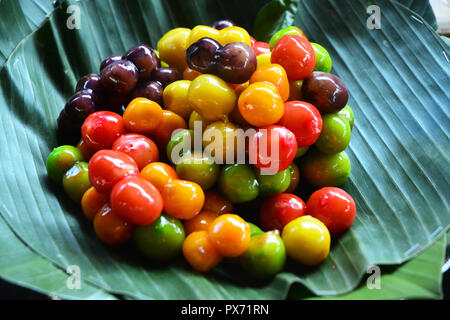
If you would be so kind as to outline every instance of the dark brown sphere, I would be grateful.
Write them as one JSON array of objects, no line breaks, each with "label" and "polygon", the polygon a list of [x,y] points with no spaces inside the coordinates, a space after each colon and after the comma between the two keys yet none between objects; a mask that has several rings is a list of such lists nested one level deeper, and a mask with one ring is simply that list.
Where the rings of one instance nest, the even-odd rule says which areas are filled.
[{"label": "dark brown sphere", "polygon": [[158,65],[158,59],[155,53],[151,47],[145,44],[141,44],[129,50],[124,56],[124,58],[134,63],[137,68],[139,72],[139,80],[142,81],[147,80],[150,76],[152,72]]},{"label": "dark brown sphere", "polygon": [[161,68],[157,68],[153,71],[151,76],[151,80],[156,81],[158,81],[162,86],[164,88],[171,83],[182,79],[182,77],[180,73],[177,69],[173,68],[167,68],[163,67]]},{"label": "dark brown sphere", "polygon": [[126,60],[118,60],[108,65],[102,70],[101,75],[101,82],[105,89],[114,94],[121,95],[125,95],[130,93],[135,87],[139,79],[139,74],[138,70],[134,64],[130,61]]},{"label": "dark brown sphere", "polygon": [[100,72],[108,65],[112,63],[117,61],[122,60],[123,55],[112,55],[103,60],[100,66]]},{"label": "dark brown sphere", "polygon": [[161,84],[159,82],[155,81],[149,81],[138,84],[138,85],[132,93],[131,96],[132,99],[140,97],[146,98],[155,102],[162,106],[163,100],[163,88]]},{"label": "dark brown sphere", "polygon": [[318,109],[321,114],[336,113],[346,106],[349,98],[348,90],[342,80],[333,74],[316,71],[304,80],[302,87],[302,94],[304,100],[314,105]]},{"label": "dark brown sphere", "polygon": [[216,71],[216,75],[223,79],[224,81],[235,84],[243,83],[249,80],[251,76],[257,68],[257,61],[256,56],[252,48],[243,42],[232,42],[218,49],[215,56]]},{"label": "dark brown sphere", "polygon": [[193,70],[206,74],[210,74],[215,72],[215,63],[214,61],[216,52],[221,46],[217,41],[211,38],[206,37],[200,39],[191,45],[186,51],[186,61],[189,67]]},{"label": "dark brown sphere", "polygon": [[69,120],[70,118],[72,122],[82,123],[87,116],[96,111],[97,102],[98,100],[92,90],[88,89],[84,89],[75,93],[73,96],[71,96],[65,105],[64,110]]}]

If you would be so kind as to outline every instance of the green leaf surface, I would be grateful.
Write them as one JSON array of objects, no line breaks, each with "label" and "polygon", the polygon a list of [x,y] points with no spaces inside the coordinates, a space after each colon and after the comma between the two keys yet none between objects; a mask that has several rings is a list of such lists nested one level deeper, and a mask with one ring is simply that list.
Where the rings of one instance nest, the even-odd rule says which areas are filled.
[{"label": "green leaf surface", "polygon": [[290,261],[286,270],[268,283],[260,284],[250,283],[245,275],[231,266],[223,265],[207,275],[195,274],[181,258],[167,267],[149,266],[129,247],[110,249],[96,239],[91,224],[83,218],[80,208],[72,203],[62,192],[48,181],[45,170],[45,159],[56,143],[55,133],[56,119],[67,98],[72,94],[77,79],[90,72],[96,72],[102,59],[111,54],[122,53],[138,43],[155,44],[161,35],[173,27],[206,24],[221,18],[230,18],[248,29],[252,26],[256,12],[266,1],[145,1],[131,0],[113,1],[98,0],[74,2],[81,8],[81,30],[66,29],[66,5],[54,12],[43,26],[21,43],[11,55],[0,74],[0,104],[2,111],[0,130],[4,143],[0,149],[0,213],[17,235],[35,252],[64,270],[70,265],[79,265],[85,281],[110,292],[123,294],[134,298],[175,299],[274,299],[285,298],[292,283],[301,283],[315,294],[332,295],[347,293],[358,285],[368,266],[374,264],[398,264],[412,258],[429,246],[448,229],[450,222],[448,199],[445,192],[449,189],[448,177],[443,173],[449,165],[449,121],[447,113],[449,97],[449,50],[426,23],[420,23],[408,9],[388,1],[376,1],[383,9],[382,30],[367,30],[366,1],[345,2],[320,0],[301,1],[294,23],[303,28],[310,38],[326,47],[333,59],[335,72],[348,86],[351,96],[350,105],[355,113],[355,125],[349,151],[353,167],[351,177],[344,187],[355,199],[358,210],[357,219],[349,232],[334,241],[329,258],[318,268],[306,269]]},{"label": "green leaf surface", "polygon": [[377,300],[381,299],[386,300],[411,299],[442,299],[442,273],[441,269],[445,259],[445,251],[448,239],[448,235],[445,234],[429,248],[410,261],[398,266],[381,266],[380,270],[379,287],[374,287],[375,283],[373,269],[369,270],[368,274],[358,288],[347,294],[338,296],[330,296],[316,297],[307,292],[304,287],[298,286],[293,286],[289,295],[289,299],[328,300]]},{"label": "green leaf surface", "polygon": [[115,299],[115,297],[96,287],[83,283],[81,274],[81,278],[80,288],[68,289],[67,282],[69,275],[45,259],[41,257],[32,251],[23,243],[16,236],[7,225],[3,218],[0,217],[0,252],[2,252],[2,259],[0,259],[0,278],[7,281],[42,293],[50,296],[54,296],[66,299],[85,299],[106,300]]}]

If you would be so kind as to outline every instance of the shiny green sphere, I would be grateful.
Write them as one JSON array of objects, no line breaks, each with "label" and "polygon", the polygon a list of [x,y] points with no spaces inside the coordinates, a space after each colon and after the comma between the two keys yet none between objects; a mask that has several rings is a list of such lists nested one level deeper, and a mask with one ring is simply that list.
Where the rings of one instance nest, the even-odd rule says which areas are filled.
[{"label": "shiny green sphere", "polygon": [[354,120],[354,114],[352,109],[347,105],[336,114],[340,116],[340,117],[348,121],[351,129],[353,128]]},{"label": "shiny green sphere", "polygon": [[332,61],[330,56],[328,52],[325,48],[320,45],[316,43],[311,43],[312,46],[315,52],[316,58],[316,64],[314,70],[315,71],[320,71],[328,73],[331,72],[332,66]]},{"label": "shiny green sphere", "polygon": [[134,243],[137,248],[144,256],[153,261],[161,262],[170,260],[180,254],[185,237],[185,233],[183,225],[178,219],[162,214],[151,224],[146,226],[140,226],[136,227],[133,236]]},{"label": "shiny green sphere", "polygon": [[282,193],[288,189],[291,181],[291,177],[290,168],[282,171],[276,174],[272,175],[262,175],[258,169],[256,172],[256,177],[260,187],[260,195],[264,197],[278,194]]},{"label": "shiny green sphere", "polygon": [[250,228],[251,232],[251,237],[253,237],[264,233],[258,226],[250,222],[247,222]]},{"label": "shiny green sphere", "polygon": [[257,198],[259,194],[259,185],[254,172],[250,165],[242,164],[233,164],[231,165],[227,165],[222,168],[219,179],[219,189],[226,198],[233,203],[242,203],[251,201]]},{"label": "shiny green sphere", "polygon": [[271,277],[282,271],[286,260],[286,252],[284,244],[280,236],[278,231],[269,231],[251,238],[250,245],[246,252],[239,258],[240,264],[241,266],[248,274],[257,279],[263,279]]},{"label": "shiny green sphere", "polygon": [[297,152],[294,159],[297,159],[301,157],[306,154],[309,149],[309,147],[301,147],[297,149]]},{"label": "shiny green sphere", "polygon": [[350,177],[351,167],[350,159],[346,152],[344,151],[334,154],[326,154],[321,152],[316,149],[313,149],[304,156],[301,166],[302,176],[312,185],[316,187],[341,186]]},{"label": "shiny green sphere", "polygon": [[[172,136],[168,143],[166,147],[166,151],[167,157],[171,162],[175,164],[178,162],[179,158],[183,156],[183,154],[189,153],[193,150],[194,142],[194,134],[193,130],[187,129],[182,129]],[[171,153],[174,152],[174,154]]]},{"label": "shiny green sphere", "polygon": [[74,164],[65,174],[62,179],[63,188],[67,194],[74,202],[79,203],[81,202],[81,199],[85,191],[91,187],[91,185],[88,174],[88,162],[79,161]]},{"label": "shiny green sphere", "polygon": [[349,122],[341,117],[337,114],[327,114],[322,116],[323,124],[321,133],[315,144],[316,147],[322,152],[330,154],[337,153],[342,151],[346,149],[350,142],[351,136],[351,128]]},{"label": "shiny green sphere", "polygon": [[297,27],[293,26],[289,26],[291,27],[288,27],[281,29],[274,34],[271,38],[269,42],[270,50],[272,51],[275,47],[278,42],[283,36],[290,35],[297,35],[302,36],[302,34]]},{"label": "shiny green sphere", "polygon": [[204,191],[209,189],[215,185],[218,180],[220,173],[220,166],[216,164],[213,158],[209,156],[201,154],[203,152],[194,152],[192,153],[184,154],[179,160],[176,166],[176,171],[180,179],[194,182],[200,185]]},{"label": "shiny green sphere", "polygon": [[84,160],[81,151],[77,148],[73,146],[69,145],[63,145],[54,149],[49,155],[46,161],[46,167],[49,178],[56,183],[60,184],[62,183],[62,179],[67,170],[69,170],[76,162]]}]

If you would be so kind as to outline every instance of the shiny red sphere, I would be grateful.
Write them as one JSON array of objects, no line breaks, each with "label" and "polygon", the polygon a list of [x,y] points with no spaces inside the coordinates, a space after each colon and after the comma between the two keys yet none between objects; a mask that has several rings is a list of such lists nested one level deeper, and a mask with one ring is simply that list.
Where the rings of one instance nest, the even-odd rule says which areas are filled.
[{"label": "shiny red sphere", "polygon": [[117,138],[126,133],[126,131],[122,117],[114,112],[106,111],[98,111],[89,115],[84,122],[81,129],[82,137],[90,149],[95,150],[110,149]]},{"label": "shiny red sphere", "polygon": [[295,135],[290,130],[285,127],[276,125],[269,126],[257,129],[255,133],[249,138],[249,154],[250,162],[260,169],[263,174],[275,174],[287,169],[293,161],[297,151],[297,143]]},{"label": "shiny red sphere", "polygon": [[281,38],[273,49],[271,56],[271,63],[280,64],[286,71],[289,80],[292,81],[303,80],[309,76],[314,70],[316,62],[316,58],[314,49],[308,40],[298,35],[286,35]]},{"label": "shiny red sphere", "polygon": [[265,231],[278,230],[281,232],[285,225],[291,221],[301,216],[305,215],[306,206],[302,199],[295,195],[287,193],[277,194],[266,199],[263,203],[260,210],[260,220],[261,226]]},{"label": "shiny red sphere", "polygon": [[322,130],[322,118],[319,112],[312,104],[301,101],[289,101],[284,104],[284,114],[280,121],[276,124],[284,126],[294,133],[299,148],[307,147],[315,143],[319,137]]},{"label": "shiny red sphere", "polygon": [[112,190],[110,197],[111,208],[123,219],[135,225],[144,226],[153,223],[160,215],[163,209],[163,203],[161,195],[154,185],[141,177],[131,176],[123,179],[116,183]]},{"label": "shiny red sphere", "polygon": [[323,222],[329,230],[331,234],[340,234],[347,230],[353,223],[356,215],[356,206],[354,200],[348,193],[341,189],[336,187],[326,187],[316,191],[311,195],[306,204],[306,214],[313,216]]},{"label": "shiny red sphere", "polygon": [[116,183],[127,176],[139,176],[139,169],[135,161],[131,157],[124,153],[113,150],[100,150],[95,153],[90,160],[88,168],[90,183],[95,187],[98,192],[108,194]]},{"label": "shiny red sphere", "polygon": [[270,52],[270,47],[269,43],[264,42],[260,41],[255,41],[252,47],[254,51],[257,56],[261,54],[268,53]]},{"label": "shiny red sphere", "polygon": [[139,134],[125,134],[118,138],[113,144],[112,149],[118,151],[125,153],[131,157],[135,160],[140,170],[144,168],[148,163],[159,161],[159,153],[157,145],[150,139],[143,135]]}]

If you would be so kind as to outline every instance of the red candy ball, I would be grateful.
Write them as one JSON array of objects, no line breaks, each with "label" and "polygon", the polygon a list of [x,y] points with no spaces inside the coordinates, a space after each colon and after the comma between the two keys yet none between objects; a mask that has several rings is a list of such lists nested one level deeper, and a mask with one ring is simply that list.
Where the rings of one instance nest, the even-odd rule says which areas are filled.
[{"label": "red candy ball", "polygon": [[270,53],[270,47],[269,43],[264,42],[260,41],[255,41],[255,42],[252,46],[252,47],[254,51],[257,56],[261,54],[268,53]]},{"label": "red candy ball", "polygon": [[135,225],[144,226],[153,223],[160,215],[163,209],[163,203],[161,195],[154,185],[141,177],[131,176],[123,179],[116,183],[112,190],[110,198],[111,207],[118,216],[127,221]]},{"label": "red candy ball", "polygon": [[89,162],[88,171],[91,184],[95,187],[98,192],[108,194],[116,183],[127,176],[139,176],[139,169],[135,161],[131,157],[124,153],[112,150],[100,150],[93,155]]},{"label": "red candy ball", "polygon": [[90,149],[95,150],[110,149],[117,138],[126,133],[126,131],[122,117],[114,112],[106,111],[98,111],[89,115],[84,122],[81,129],[82,137]]},{"label": "red candy ball", "polygon": [[306,204],[306,214],[313,216],[323,222],[329,230],[331,234],[340,234],[347,230],[352,224],[356,215],[356,208],[355,203],[352,197],[342,189],[334,187],[325,187],[314,192],[310,197]]},{"label": "red candy ball", "polygon": [[316,62],[316,58],[314,49],[308,40],[297,35],[286,35],[279,40],[272,52],[271,57],[271,62],[275,64],[280,64],[286,71],[289,80],[292,81],[303,80],[309,76],[314,70]]},{"label": "red candy ball", "polygon": [[249,154],[250,162],[260,169],[263,174],[275,174],[288,168],[294,159],[297,151],[297,143],[295,135],[285,127],[277,125],[272,125],[263,128],[259,128],[249,139]]},{"label": "red candy ball", "polygon": [[319,137],[322,130],[322,118],[318,110],[310,103],[299,101],[289,101],[284,104],[285,113],[281,119],[277,124],[284,126],[294,133],[299,148],[307,147],[315,143]]},{"label": "red candy ball", "polygon": [[286,224],[295,219],[304,215],[306,207],[303,200],[295,195],[287,193],[283,193],[267,198],[262,205],[260,211],[260,219],[262,230],[268,231],[277,229],[281,232]]},{"label": "red candy ball", "polygon": [[139,134],[124,134],[113,143],[112,149],[118,151],[125,153],[131,157],[135,160],[140,170],[144,168],[149,163],[158,161],[159,157],[159,153],[157,145],[150,139],[143,135]]}]

